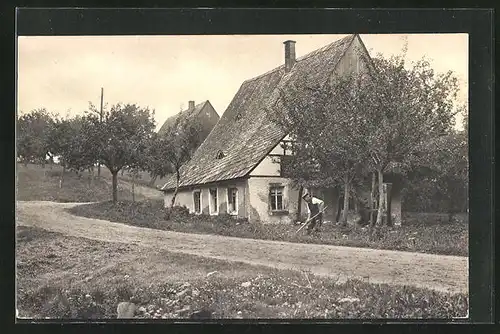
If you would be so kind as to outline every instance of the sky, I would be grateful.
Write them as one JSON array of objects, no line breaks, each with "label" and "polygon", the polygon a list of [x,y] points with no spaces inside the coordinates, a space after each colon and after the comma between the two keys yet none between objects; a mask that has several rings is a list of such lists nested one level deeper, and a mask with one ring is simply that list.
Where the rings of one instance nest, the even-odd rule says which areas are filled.
[{"label": "sky", "polygon": [[[99,107],[101,86],[104,90],[104,103],[110,106],[117,103],[134,103],[154,110],[158,129],[166,119],[188,106],[188,101],[192,100],[198,103],[208,99],[221,116],[243,82],[284,64],[284,40],[296,40],[296,54],[298,58],[347,35],[235,35],[205,36],[22,36],[18,37],[18,112],[24,113],[41,107],[64,116],[73,116],[87,111],[89,100]],[[401,52],[406,38],[408,45],[407,59],[411,62],[426,57],[436,72],[454,71],[460,82],[459,102],[466,102],[468,91],[468,34],[452,34],[368,35],[360,34],[371,56],[381,53],[387,57]]]}]

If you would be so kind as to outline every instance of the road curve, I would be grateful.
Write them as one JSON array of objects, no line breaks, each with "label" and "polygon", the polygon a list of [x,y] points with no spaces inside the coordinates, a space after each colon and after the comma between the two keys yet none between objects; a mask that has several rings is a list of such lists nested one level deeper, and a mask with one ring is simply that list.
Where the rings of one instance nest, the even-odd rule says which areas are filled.
[{"label": "road curve", "polygon": [[75,216],[64,210],[83,203],[61,203],[37,201],[24,202],[17,201],[17,225],[34,226],[72,236],[104,241],[136,244],[145,247],[161,248],[169,251],[231,261],[235,261],[283,269],[307,270],[317,275],[330,277],[343,281],[348,278],[359,278],[374,283],[384,283],[422,287],[442,291],[468,293],[468,257],[462,257],[338,246],[282,242],[200,234],[193,234],[159,230],[138,227],[96,219]]}]

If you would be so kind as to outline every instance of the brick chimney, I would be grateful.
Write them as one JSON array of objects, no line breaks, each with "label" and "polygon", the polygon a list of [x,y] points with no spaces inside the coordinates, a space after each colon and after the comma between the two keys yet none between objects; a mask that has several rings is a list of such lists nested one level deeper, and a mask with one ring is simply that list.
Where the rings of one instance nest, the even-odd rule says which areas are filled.
[{"label": "brick chimney", "polygon": [[188,110],[193,110],[195,106],[195,101],[189,101]]},{"label": "brick chimney", "polygon": [[285,48],[285,71],[288,72],[291,70],[296,60],[295,49],[295,45],[296,41],[288,40],[284,42]]}]

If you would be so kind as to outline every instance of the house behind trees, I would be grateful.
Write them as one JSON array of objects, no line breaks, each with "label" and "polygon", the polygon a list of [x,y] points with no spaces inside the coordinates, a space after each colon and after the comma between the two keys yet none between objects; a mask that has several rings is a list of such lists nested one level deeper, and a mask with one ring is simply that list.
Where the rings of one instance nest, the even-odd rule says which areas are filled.
[{"label": "house behind trees", "polygon": [[205,139],[220,119],[220,117],[210,102],[207,100],[195,105],[195,101],[189,101],[187,109],[182,111],[175,115],[168,118],[161,127],[158,132],[160,134],[165,134],[168,130],[170,128],[181,122],[198,122],[201,126],[201,142]]},{"label": "house behind trees", "polygon": [[[344,73],[366,71],[371,64],[371,59],[359,35],[350,35],[297,59],[295,55],[295,41],[284,41],[285,51],[284,64],[268,72],[244,82],[219,121],[195,153],[190,161],[182,168],[178,194],[174,205],[186,206],[191,213],[216,215],[221,214],[228,214],[254,221],[271,222],[289,222],[295,219],[297,211],[306,212],[305,205],[299,197],[299,190],[283,172],[282,164],[286,161],[286,156],[291,154],[286,145],[290,139],[268,116],[268,109],[279,97],[279,91],[299,79],[315,84],[322,83]],[[305,189],[313,194],[323,198],[328,208],[325,214],[325,219],[334,220],[337,213],[339,193],[338,189]],[[392,187],[394,193],[390,202],[391,213],[400,219],[401,213],[399,187]],[[167,207],[170,203],[176,187],[174,178],[167,180],[162,189],[165,193],[165,203]]]}]

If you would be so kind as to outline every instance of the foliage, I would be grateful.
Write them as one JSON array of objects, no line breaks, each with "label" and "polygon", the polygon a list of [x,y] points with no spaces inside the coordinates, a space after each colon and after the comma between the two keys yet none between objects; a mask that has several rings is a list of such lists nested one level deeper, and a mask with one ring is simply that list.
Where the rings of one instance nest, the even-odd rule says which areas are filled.
[{"label": "foliage", "polygon": [[369,171],[375,172],[378,177],[379,209],[377,216],[377,225],[381,225],[385,212],[383,184],[383,174],[393,171],[396,165],[399,173],[405,173],[422,164],[421,153],[427,143],[452,132],[453,121],[457,110],[454,105],[458,90],[458,82],[452,72],[436,75],[427,60],[423,59],[410,65],[405,62],[405,49],[403,54],[386,59],[379,55],[373,61],[373,69],[366,72],[352,72],[329,81],[311,86],[306,79],[290,83],[283,91],[276,105],[270,108],[273,121],[282,127],[283,132],[292,135],[295,157],[290,158],[294,173],[290,176],[300,183],[303,179],[316,178],[316,185],[327,187],[342,180],[348,194],[347,188],[355,178],[366,179]]},{"label": "foliage", "polygon": [[[201,124],[198,120],[184,119],[178,117],[174,124],[166,130],[159,140],[160,142],[158,152],[165,154],[164,156],[152,155],[153,163],[156,166],[164,164],[162,168],[166,170],[171,170],[174,175],[176,182],[176,186],[170,207],[173,208],[181,177],[181,169],[184,164],[189,161],[196,150],[202,141],[202,128]],[[167,216],[169,215],[169,211],[167,211]]]},{"label": "foliage", "polygon": [[94,166],[96,159],[94,152],[95,144],[96,146],[95,138],[91,136],[92,132],[92,124],[87,117],[76,116],[70,119],[55,119],[52,130],[50,134],[50,150],[59,157],[60,164],[66,168],[79,172]]},{"label": "foliage", "polygon": [[171,144],[166,137],[161,135],[157,133],[153,133],[152,136],[148,142],[146,154],[146,161],[145,170],[149,172],[153,177],[157,177],[164,178],[168,174],[174,172],[173,166],[168,162],[167,158],[171,153]]},{"label": "foliage", "polygon": [[205,215],[187,215],[185,208],[175,207],[170,217],[165,217],[164,201],[149,201],[138,203],[133,203],[126,201],[114,205],[110,202],[91,204],[79,206],[69,209],[71,213],[86,217],[108,220],[142,227],[191,233],[211,234],[238,237],[304,243],[327,244],[334,245],[410,251],[429,253],[466,256],[468,252],[468,221],[460,221],[454,224],[446,224],[448,220],[438,215],[413,215],[405,217],[405,224],[399,228],[391,228],[387,227],[377,239],[373,239],[367,229],[358,227],[354,228],[349,226],[344,227],[328,223],[323,226],[321,233],[314,235],[296,234],[297,226],[289,224],[275,224],[249,223],[244,219],[237,219],[228,215],[215,216]]},{"label": "foliage", "polygon": [[468,140],[466,131],[453,132],[445,136],[442,136],[428,143],[420,156],[420,169],[409,175],[409,186],[422,197],[432,198],[439,208],[439,211],[449,213],[450,221],[454,213],[459,212],[465,212],[467,208],[468,194]]},{"label": "foliage", "polygon": [[44,108],[36,109],[26,114],[24,114],[17,119],[17,124],[16,128],[17,140],[16,146],[17,152],[17,157],[21,158],[25,163],[32,162],[45,162],[46,157],[50,153],[50,142],[49,140],[51,129],[53,125],[52,115]]},{"label": "foliage", "polygon": [[152,112],[147,108],[142,108],[134,104],[126,104],[124,105],[119,103],[111,107],[110,111],[104,111],[102,122],[97,115],[89,113],[87,116],[93,126],[89,131],[95,143],[94,153],[96,158],[100,161],[108,168],[112,175],[113,193],[113,201],[117,202],[117,175],[119,171],[126,167],[131,168],[145,168],[146,164],[145,155],[148,141],[151,137],[155,125]]}]

